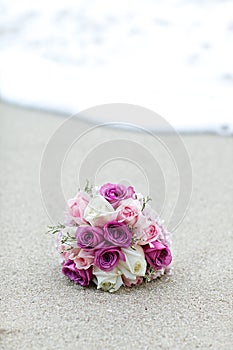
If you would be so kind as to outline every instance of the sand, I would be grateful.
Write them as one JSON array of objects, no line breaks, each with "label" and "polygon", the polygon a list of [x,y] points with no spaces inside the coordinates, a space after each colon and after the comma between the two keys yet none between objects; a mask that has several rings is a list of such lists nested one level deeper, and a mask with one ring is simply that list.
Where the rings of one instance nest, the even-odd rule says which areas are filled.
[{"label": "sand", "polygon": [[[122,289],[114,294],[74,286],[61,275],[57,253],[54,248],[54,237],[44,234],[49,221],[41,201],[39,181],[39,172],[42,153],[50,136],[63,120],[61,116],[26,110],[0,104],[1,143],[0,166],[1,243],[0,260],[1,281],[0,286],[0,349],[189,349],[229,349],[233,341],[232,328],[232,254],[233,164],[233,139],[219,136],[207,135],[196,135],[183,136],[184,143],[189,153],[193,170],[193,193],[189,209],[183,221],[173,236],[174,273],[171,278],[166,278],[132,289]],[[80,129],[85,124],[80,122]]]}]

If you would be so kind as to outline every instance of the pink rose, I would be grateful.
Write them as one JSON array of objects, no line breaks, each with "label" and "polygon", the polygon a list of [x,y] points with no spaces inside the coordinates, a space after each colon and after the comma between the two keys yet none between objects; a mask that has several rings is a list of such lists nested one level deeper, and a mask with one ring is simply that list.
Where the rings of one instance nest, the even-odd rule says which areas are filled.
[{"label": "pink rose", "polygon": [[75,248],[67,250],[67,245],[63,245],[60,247],[63,247],[63,252],[62,250],[61,255],[64,261],[65,261],[69,260],[71,256],[74,256],[78,254],[80,250],[80,248]]},{"label": "pink rose", "polygon": [[148,244],[148,242],[150,246],[150,243],[156,240],[160,232],[160,230],[156,223],[154,222],[147,222],[147,226],[141,229],[137,230],[137,237],[138,239],[137,244],[142,245]]},{"label": "pink rose", "polygon": [[139,217],[141,214],[141,205],[139,201],[128,198],[130,199],[123,200],[120,205],[117,209],[118,215],[117,214],[117,219],[119,222],[123,222],[125,224],[133,226],[137,222]]},{"label": "pink rose", "polygon": [[90,196],[85,192],[78,192],[76,196],[74,198],[70,199],[67,201],[68,211],[69,216],[71,217],[73,221],[80,225],[88,222],[84,219],[84,212],[90,200]]},{"label": "pink rose", "polygon": [[63,234],[61,230],[58,234],[56,245],[56,247],[58,251],[60,254],[62,262],[69,260],[71,254],[75,254],[76,256],[80,250],[80,248],[77,248],[75,245],[71,250],[71,246],[64,243],[62,243],[62,240]]},{"label": "pink rose", "polygon": [[132,286],[141,284],[143,281],[143,277],[139,276],[136,277],[136,279],[129,279],[127,278],[123,275],[122,274],[122,278],[124,286],[128,287],[132,287]]},{"label": "pink rose", "polygon": [[89,269],[91,265],[93,265],[94,260],[94,256],[92,253],[92,252],[84,250],[85,249],[79,249],[79,251],[77,251],[77,254],[71,254],[69,258],[69,259],[74,261],[75,264],[77,269]]}]

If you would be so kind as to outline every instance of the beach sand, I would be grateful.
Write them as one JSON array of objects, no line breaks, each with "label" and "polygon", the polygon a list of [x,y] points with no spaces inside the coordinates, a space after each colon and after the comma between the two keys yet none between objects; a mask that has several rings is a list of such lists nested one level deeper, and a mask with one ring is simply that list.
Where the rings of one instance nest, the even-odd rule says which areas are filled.
[{"label": "beach sand", "polygon": [[[229,349],[233,342],[232,309],[232,273],[233,223],[232,219],[233,199],[233,138],[209,135],[188,135],[182,137],[189,153],[193,170],[193,191],[189,209],[183,221],[173,236],[174,274],[169,278],[164,278],[129,290],[122,288],[116,294],[104,293],[93,288],[85,289],[73,285],[61,274],[57,253],[54,247],[54,237],[44,234],[50,222],[42,205],[39,182],[40,162],[45,145],[54,131],[63,121],[62,116],[21,109],[0,103],[1,148],[0,153],[0,178],[1,232],[0,269],[1,273],[0,294],[0,349],[180,349]],[[122,132],[109,130],[109,134]],[[80,122],[80,128],[84,127],[85,122]]]}]

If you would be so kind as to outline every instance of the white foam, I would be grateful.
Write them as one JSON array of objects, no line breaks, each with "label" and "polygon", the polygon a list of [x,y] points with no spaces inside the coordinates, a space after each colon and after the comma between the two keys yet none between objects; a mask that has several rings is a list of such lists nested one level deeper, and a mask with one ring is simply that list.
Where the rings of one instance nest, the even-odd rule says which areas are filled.
[{"label": "white foam", "polygon": [[210,131],[228,133],[233,133],[233,52],[231,48],[233,37],[233,1],[180,1],[176,0],[158,1],[147,0],[143,2],[139,0],[134,0],[111,2],[104,0],[77,1],[75,0],[50,2],[42,1],[35,3],[28,1],[3,0],[0,19],[6,31],[0,36],[0,91],[3,99],[26,106],[62,112],[69,114],[103,103],[119,102],[137,104],[154,110],[165,118],[180,131]]}]

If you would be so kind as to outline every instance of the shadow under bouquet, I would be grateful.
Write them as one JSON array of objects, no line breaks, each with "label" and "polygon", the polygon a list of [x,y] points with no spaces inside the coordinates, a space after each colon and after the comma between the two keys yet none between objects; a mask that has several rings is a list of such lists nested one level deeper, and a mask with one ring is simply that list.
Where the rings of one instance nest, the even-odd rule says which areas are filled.
[{"label": "shadow under bouquet", "polygon": [[170,247],[171,243],[171,234],[164,228],[163,223],[149,204],[150,198],[135,192],[134,187],[121,184],[115,184],[107,183],[100,187],[92,187],[87,183],[85,189],[77,193],[75,197],[67,201],[66,219],[64,224],[56,226],[49,226],[49,232],[57,234],[57,248],[61,256],[62,272],[71,281],[84,287],[89,286],[93,281],[99,289],[111,292],[117,291],[121,286],[130,287],[140,284],[144,281],[149,282],[166,273],[170,273],[172,258]]}]

